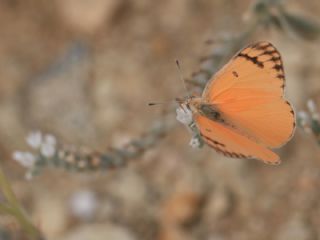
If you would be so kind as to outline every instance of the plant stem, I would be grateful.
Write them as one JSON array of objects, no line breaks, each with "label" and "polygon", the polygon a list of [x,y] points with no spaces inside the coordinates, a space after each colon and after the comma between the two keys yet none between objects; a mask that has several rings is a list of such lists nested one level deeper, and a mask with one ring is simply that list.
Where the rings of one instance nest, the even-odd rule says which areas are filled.
[{"label": "plant stem", "polygon": [[1,168],[0,169],[0,187],[3,194],[5,198],[7,203],[0,203],[0,212],[11,215],[12,216],[17,220],[25,232],[29,235],[30,239],[38,240],[42,240],[43,238],[39,231],[38,230],[31,222],[25,213],[17,198],[12,189],[10,184],[7,179]]}]

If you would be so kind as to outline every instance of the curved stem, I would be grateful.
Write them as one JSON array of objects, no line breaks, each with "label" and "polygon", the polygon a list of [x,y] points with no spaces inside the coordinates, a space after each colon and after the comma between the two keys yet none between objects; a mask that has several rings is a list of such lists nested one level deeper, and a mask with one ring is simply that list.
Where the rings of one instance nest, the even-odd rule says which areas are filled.
[{"label": "curved stem", "polygon": [[6,200],[6,203],[1,203],[0,206],[0,212],[6,214],[8,214],[14,217],[19,223],[24,231],[29,235],[30,239],[38,240],[42,240],[44,239],[40,232],[39,231],[32,223],[25,213],[24,209],[23,209],[18,200],[12,189],[10,184],[7,179],[1,168],[0,169],[0,188]]}]

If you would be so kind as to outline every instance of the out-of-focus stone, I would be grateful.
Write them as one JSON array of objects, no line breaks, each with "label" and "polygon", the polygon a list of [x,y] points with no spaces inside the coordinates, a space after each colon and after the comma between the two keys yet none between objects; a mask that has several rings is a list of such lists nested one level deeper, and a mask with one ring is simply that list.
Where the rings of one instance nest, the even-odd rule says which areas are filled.
[{"label": "out-of-focus stone", "polygon": [[144,180],[135,172],[129,169],[124,171],[123,171],[121,175],[114,179],[108,187],[108,191],[118,200],[123,204],[124,208],[130,212],[130,210],[133,210],[143,205],[146,199],[146,192]]},{"label": "out-of-focus stone", "polygon": [[128,240],[135,240],[136,238],[131,232],[124,228],[120,226],[114,225],[107,223],[103,223],[105,224],[97,224],[82,226],[80,226],[69,233],[62,239],[60,240],[89,240],[87,239],[94,240]]},{"label": "out-of-focus stone", "polygon": [[65,205],[61,198],[56,197],[49,194],[47,195],[43,194],[40,198],[37,198],[34,204],[33,218],[33,222],[37,225],[39,225],[39,228],[48,239],[56,239],[66,229],[67,225],[67,212],[65,208]]},{"label": "out-of-focus stone", "polygon": [[316,239],[313,232],[306,222],[304,222],[302,218],[298,217],[292,217],[292,218],[288,220],[288,222],[283,225],[280,229],[275,239],[280,240],[289,240],[287,239],[294,240],[309,240]]},{"label": "out-of-focus stone", "polygon": [[118,0],[93,0],[89,1],[85,0],[57,0],[57,5],[64,22],[68,25],[74,30],[81,32],[88,33],[93,33],[104,24],[106,25],[110,25],[110,21],[114,15],[116,11],[123,2],[124,1]]},{"label": "out-of-focus stone", "polygon": [[176,192],[164,202],[163,206],[162,219],[163,224],[167,225],[174,224],[183,224],[188,222],[192,220],[197,214],[202,201],[202,196],[197,193],[189,191],[182,192]]},{"label": "out-of-focus stone", "polygon": [[222,189],[214,191],[212,194],[209,195],[207,202],[208,201],[205,207],[204,212],[206,216],[209,220],[215,220],[220,218],[224,216],[231,210],[232,206],[232,200],[231,196],[229,192],[223,189]]},{"label": "out-of-focus stone", "polygon": [[33,127],[42,129],[46,129],[61,137],[66,141],[74,142],[77,138],[81,144],[95,144],[97,130],[93,126],[91,107],[89,99],[90,90],[88,81],[90,69],[90,64],[86,44],[74,43],[65,51],[57,61],[47,68],[43,73],[31,80],[29,85],[25,90],[23,101],[28,103],[23,109],[28,113],[24,117],[27,122]]},{"label": "out-of-focus stone", "polygon": [[71,197],[69,201],[70,210],[72,215],[76,217],[86,221],[91,220],[96,212],[98,205],[97,197],[96,197],[95,193],[89,190],[81,190],[76,192],[71,196]]},{"label": "out-of-focus stone", "polygon": [[176,226],[167,226],[163,228],[160,231],[159,235],[158,240],[191,240],[190,236],[184,231],[178,227]]}]

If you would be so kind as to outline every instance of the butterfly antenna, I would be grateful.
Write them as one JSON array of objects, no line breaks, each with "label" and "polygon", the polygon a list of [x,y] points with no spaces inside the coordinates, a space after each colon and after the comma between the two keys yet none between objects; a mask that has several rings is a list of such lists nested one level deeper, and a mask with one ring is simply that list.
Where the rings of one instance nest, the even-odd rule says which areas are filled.
[{"label": "butterfly antenna", "polygon": [[147,106],[152,106],[165,104],[162,102],[151,102],[147,104],[149,105]]},{"label": "butterfly antenna", "polygon": [[[190,96],[189,92],[186,86],[185,82],[181,69],[180,65],[179,60],[176,60],[176,64],[178,69],[180,80],[181,80],[185,90],[187,94],[187,96]],[[178,99],[173,100],[158,102],[150,102],[149,101],[148,106],[153,106],[165,104],[175,102],[181,102],[184,100],[182,99],[176,98]]]},{"label": "butterfly antenna", "polygon": [[187,94],[187,96],[190,96],[190,94],[186,86],[185,80],[183,76],[179,61],[180,60],[176,60],[176,64],[178,69],[180,79],[182,83]]},{"label": "butterfly antenna", "polygon": [[155,102],[150,102],[149,101],[148,106],[152,106],[166,104],[174,102],[173,100],[167,100],[169,101]]}]

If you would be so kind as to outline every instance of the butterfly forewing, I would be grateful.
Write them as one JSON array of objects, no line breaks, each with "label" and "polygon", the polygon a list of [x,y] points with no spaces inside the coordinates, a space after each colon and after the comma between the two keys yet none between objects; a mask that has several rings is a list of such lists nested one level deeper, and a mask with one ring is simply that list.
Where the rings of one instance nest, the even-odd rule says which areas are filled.
[{"label": "butterfly forewing", "polygon": [[283,66],[280,54],[272,44],[267,42],[258,42],[258,43],[250,45],[237,54],[216,74],[212,78],[208,83],[203,93],[203,97],[206,101],[213,102],[220,97],[220,100],[229,100],[230,96],[234,98],[246,96],[253,98],[257,94],[259,98],[263,97],[274,96],[282,96],[285,84],[285,80]]}]

